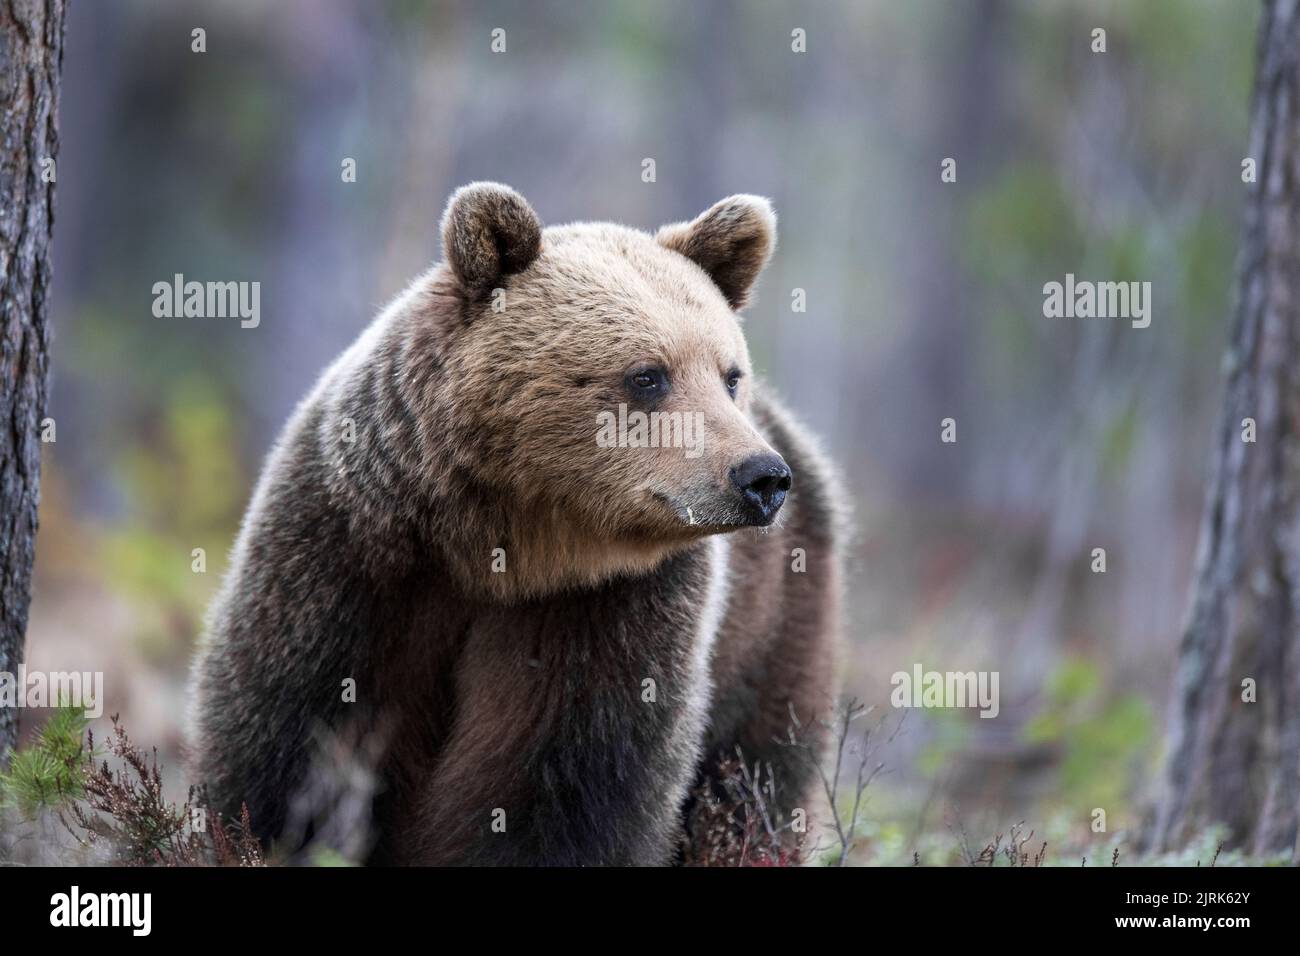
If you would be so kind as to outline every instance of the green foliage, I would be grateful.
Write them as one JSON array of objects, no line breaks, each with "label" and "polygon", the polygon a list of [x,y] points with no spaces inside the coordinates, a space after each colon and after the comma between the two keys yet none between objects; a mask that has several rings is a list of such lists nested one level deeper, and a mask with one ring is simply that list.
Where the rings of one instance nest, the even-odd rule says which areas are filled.
[{"label": "green foliage", "polygon": [[123,451],[115,464],[123,486],[130,495],[132,509],[140,522],[185,537],[231,526],[242,499],[244,478],[237,453],[237,438],[231,418],[229,398],[209,382],[190,379],[174,388],[164,404],[163,416],[151,430],[150,441],[132,444]]},{"label": "green foliage", "polygon": [[[131,743],[115,716],[112,733],[104,750],[97,748],[82,708],[62,704],[46,722],[31,746],[10,753],[9,769],[0,774],[0,813],[15,812],[28,822],[52,810],[84,851],[98,848],[107,851],[112,862],[121,865],[182,865],[263,866],[263,851],[254,833],[246,806],[237,820],[224,821],[217,815],[196,824],[197,790],[192,787],[181,805],[166,799],[156,752],[148,753]],[[96,763],[102,754],[118,765],[115,770],[108,760]],[[0,860],[6,849],[0,844]]]},{"label": "green foliage", "polygon": [[1134,693],[1113,697],[1107,694],[1096,666],[1086,660],[1072,659],[1061,665],[1048,680],[1046,705],[1026,726],[1024,733],[1029,743],[1057,742],[1064,746],[1065,755],[1061,770],[1061,788],[1071,799],[1088,806],[1114,806],[1123,800],[1130,785],[1129,766],[1150,740],[1154,727],[1154,718],[1148,703]]},{"label": "green foliage", "polygon": [[353,867],[357,865],[343,854],[333,848],[325,847],[319,847],[310,853],[310,865],[317,867]]},{"label": "green foliage", "polygon": [[1141,281],[1159,270],[1150,253],[1149,225],[1136,220],[1116,225],[1098,240],[1096,274],[1105,276],[1109,281],[1132,282]]},{"label": "green foliage", "polygon": [[1235,237],[1221,217],[1207,211],[1185,224],[1176,238],[1178,260],[1183,264],[1181,299],[1194,307],[1187,310],[1184,326],[1189,348],[1196,354],[1206,356],[1209,361],[1218,358],[1223,338],[1225,322],[1230,306],[1229,292],[1234,261]]},{"label": "green foliage", "polygon": [[932,735],[917,757],[917,767],[920,772],[931,777],[938,775],[947,765],[952,756],[962,751],[968,744],[970,733],[969,723],[961,711],[954,709],[924,711],[924,717]]},{"label": "green foliage", "polygon": [[1056,170],[1044,162],[1027,160],[1009,165],[995,180],[978,190],[966,208],[962,223],[963,237],[962,248],[966,267],[983,288],[984,331],[977,343],[984,380],[1001,385],[1014,395],[1054,375],[1042,352],[1041,284],[1024,280],[1028,276],[1059,279],[1083,259],[1087,250],[1087,231],[1077,219],[1067,191]]},{"label": "green foliage", "polygon": [[[1139,45],[1150,73],[1170,77],[1168,97],[1179,92],[1187,102],[1215,104],[1214,120],[1225,127],[1226,134],[1235,138],[1243,137],[1242,111],[1230,108],[1247,100],[1250,95],[1255,35],[1262,5],[1207,2],[1190,6],[1183,0],[1148,0],[1142,3],[1121,5],[1122,14],[1129,22],[1126,31],[1133,45]],[[1151,97],[1159,104],[1168,102],[1157,94]],[[1159,118],[1159,111],[1152,109],[1152,114]],[[1194,49],[1199,55],[1188,55]]]},{"label": "green foliage", "polygon": [[[233,534],[246,486],[229,400],[218,387],[205,380],[187,380],[172,390],[161,414],[140,437],[117,453],[114,471],[127,502],[129,518],[104,530],[99,540],[100,560],[117,592],[140,601],[139,641],[147,649],[176,648],[175,634],[192,632],[222,570],[220,561]],[[206,548],[206,574],[195,574],[192,568],[192,551],[196,546]]]},{"label": "green foliage", "polygon": [[1139,861],[1142,865],[1153,866],[1192,867],[1279,866],[1291,866],[1289,853],[1272,856],[1248,854],[1239,849],[1225,849],[1225,843],[1229,838],[1228,828],[1219,824],[1192,835],[1185,846],[1174,852],[1150,856]]},{"label": "green foliage", "polygon": [[1105,426],[1102,434],[1100,451],[1104,474],[1116,480],[1121,480],[1125,474],[1133,451],[1136,445],[1137,436],[1142,423],[1135,403],[1129,401],[1119,411]]},{"label": "green foliage", "polygon": [[1066,191],[1055,170],[1045,163],[1027,161],[1007,166],[993,183],[982,189],[972,201],[966,216],[964,248],[975,273],[995,288],[1003,284],[1017,288],[1023,286],[1025,274],[1063,275],[1068,264],[1080,260],[1085,249],[1086,232],[1076,218]]},{"label": "green foliage", "polygon": [[81,707],[65,705],[55,711],[42,728],[33,744],[17,752],[9,751],[9,768],[0,774],[0,808],[14,809],[25,818],[35,817],[40,811],[59,807],[69,800],[81,798],[84,794],[81,772],[85,737],[88,722]]}]

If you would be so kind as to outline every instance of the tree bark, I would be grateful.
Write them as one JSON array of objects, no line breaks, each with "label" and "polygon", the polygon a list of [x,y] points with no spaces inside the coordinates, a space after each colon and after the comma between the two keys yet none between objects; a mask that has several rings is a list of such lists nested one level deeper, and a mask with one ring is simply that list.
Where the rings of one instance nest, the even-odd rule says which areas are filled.
[{"label": "tree bark", "polygon": [[[57,113],[64,24],[64,0],[0,0],[0,186],[0,672],[14,673],[23,659],[39,502],[41,423],[46,414],[49,336],[46,315],[51,276],[50,249],[53,219],[53,199],[58,145]],[[0,767],[17,736],[17,708],[0,707]]]},{"label": "tree bark", "polygon": [[[1180,652],[1165,791],[1157,806],[1152,837],[1156,848],[1174,850],[1215,822],[1228,826],[1228,845],[1254,853],[1295,854],[1300,789],[1300,511],[1300,339],[1300,15],[1296,0],[1267,0],[1260,25],[1248,155],[1257,162],[1257,180],[1248,190],[1235,286],[1235,314],[1225,362],[1226,388],[1212,480],[1203,517],[1192,596]],[[1255,421],[1256,442],[1243,441],[1243,419]],[[1246,679],[1255,681],[1255,702],[1247,701]]]}]

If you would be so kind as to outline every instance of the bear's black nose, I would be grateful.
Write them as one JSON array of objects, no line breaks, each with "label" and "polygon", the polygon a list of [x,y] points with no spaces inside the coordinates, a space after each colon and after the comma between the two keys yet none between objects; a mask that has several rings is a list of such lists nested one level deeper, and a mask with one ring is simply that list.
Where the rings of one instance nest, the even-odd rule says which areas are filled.
[{"label": "bear's black nose", "polygon": [[775,453],[764,453],[748,458],[730,470],[731,480],[740,493],[755,524],[764,525],[770,524],[777,514],[792,483],[791,472],[783,458]]}]

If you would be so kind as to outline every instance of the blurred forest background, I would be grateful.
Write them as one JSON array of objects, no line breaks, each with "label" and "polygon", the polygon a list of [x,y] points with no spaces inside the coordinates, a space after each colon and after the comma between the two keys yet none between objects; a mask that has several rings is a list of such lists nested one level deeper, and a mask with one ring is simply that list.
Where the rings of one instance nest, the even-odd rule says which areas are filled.
[{"label": "blurred forest background", "polygon": [[[915,711],[880,751],[855,860],[874,863],[950,861],[965,830],[977,844],[1022,819],[1055,847],[1102,863],[1135,825],[1160,764],[1167,703],[1209,465],[1240,210],[1256,4],[1188,0],[781,3],[369,3],[335,0],[74,3],[68,13],[58,177],[52,365],[57,444],[47,445],[28,668],[106,672],[106,714],[120,712],[135,741],[157,746],[176,793],[188,658],[264,453],[295,402],[382,305],[440,254],[436,225],[448,193],[472,179],[496,179],[520,189],[547,223],[601,218],[652,230],[737,191],[771,196],[780,216],[780,245],[745,324],[756,366],[825,441],[847,478],[857,508],[844,684],[894,731],[889,675],[913,668],[1000,671],[1001,716],[981,721],[975,711]],[[1153,324],[1043,318],[1042,285],[1065,277],[1152,282]],[[151,286],[173,277],[261,282],[261,326],[242,330],[237,319],[155,319]],[[958,444],[939,443],[940,419],[957,418]],[[1092,548],[1107,549],[1107,573],[1090,572]],[[957,183],[940,183],[943,158],[957,159]],[[191,550],[207,549],[207,574],[191,572]],[[193,28],[207,30],[207,53],[190,52]],[[1092,28],[1107,29],[1107,52],[1091,52]],[[807,30],[807,53],[791,53],[792,29]],[[1108,832],[1091,832],[1094,807],[1107,809]],[[506,29],[507,52],[490,52],[491,30]],[[791,311],[792,289],[806,289],[807,312]],[[356,159],[357,182],[341,182],[341,162]],[[656,159],[657,182],[640,180],[645,157]]]}]

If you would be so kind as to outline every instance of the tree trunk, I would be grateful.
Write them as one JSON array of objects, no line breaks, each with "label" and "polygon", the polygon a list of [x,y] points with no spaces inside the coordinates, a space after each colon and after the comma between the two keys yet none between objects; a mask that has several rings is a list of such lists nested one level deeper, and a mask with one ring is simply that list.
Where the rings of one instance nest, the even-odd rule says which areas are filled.
[{"label": "tree trunk", "polygon": [[[1212,479],[1202,523],[1193,594],[1182,641],[1173,708],[1167,786],[1156,812],[1153,840],[1155,847],[1174,850],[1213,822],[1227,825],[1229,846],[1256,853],[1295,854],[1300,776],[1300,441],[1300,133],[1300,14],[1295,0],[1267,0],[1260,27],[1248,154],[1258,165],[1256,183],[1249,185],[1236,278],[1235,315],[1225,363],[1226,389]],[[1244,419],[1255,421],[1256,442],[1243,441]],[[1255,683],[1255,702],[1249,701],[1247,679]]]},{"label": "tree trunk", "polygon": [[[64,0],[0,0],[0,187],[0,672],[14,673],[22,660],[29,605],[39,497],[41,423],[46,414],[48,355],[47,303],[51,277],[50,255],[57,148],[57,112],[64,23]],[[17,736],[17,709],[0,706],[0,767]]]}]

